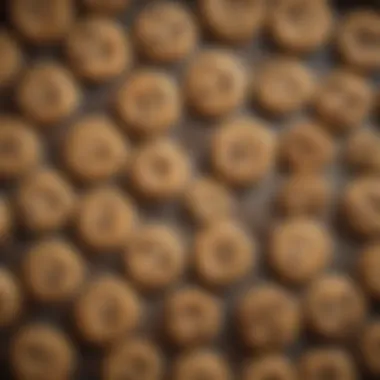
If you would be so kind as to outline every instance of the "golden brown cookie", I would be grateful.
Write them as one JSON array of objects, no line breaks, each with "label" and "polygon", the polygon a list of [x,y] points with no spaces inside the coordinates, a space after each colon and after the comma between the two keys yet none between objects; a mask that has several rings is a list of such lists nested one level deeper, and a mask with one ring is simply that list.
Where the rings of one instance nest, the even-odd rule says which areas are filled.
[{"label": "golden brown cookie", "polygon": [[365,367],[368,372],[376,377],[380,375],[380,363],[379,359],[380,355],[380,322],[378,318],[373,321],[368,323],[364,328],[360,335],[359,348],[361,354],[361,358],[363,363]]},{"label": "golden brown cookie", "polygon": [[317,114],[323,123],[330,129],[335,132],[345,132],[360,127],[363,121],[369,114],[373,101],[373,90],[369,82],[357,75],[346,70],[336,69],[326,77],[316,94],[314,107]]},{"label": "golden brown cookie", "polygon": [[13,0],[9,2],[9,14],[10,20],[15,29],[29,42],[35,44],[51,44],[59,42],[66,37],[71,27],[74,20],[75,14],[74,4],[73,0],[51,0],[47,1],[39,0]]},{"label": "golden brown cookie", "polygon": [[48,168],[41,168],[29,175],[21,182],[16,194],[16,204],[20,219],[20,223],[29,230],[36,233],[49,232],[57,230],[66,226],[70,220],[75,210],[76,202],[76,197],[73,189],[71,185],[57,170]]},{"label": "golden brown cookie", "polygon": [[86,264],[75,247],[69,242],[65,240],[56,238],[47,238],[29,246],[22,263],[22,267],[23,277],[28,290],[37,301],[48,302],[58,302],[67,300],[73,297],[84,283],[86,268]]},{"label": "golden brown cookie", "polygon": [[248,42],[252,38],[257,35],[264,20],[265,12],[265,1],[259,0],[238,1],[228,0],[198,0],[200,16],[206,28],[216,37],[223,42],[235,44]]},{"label": "golden brown cookie", "polygon": [[107,180],[121,173],[124,169],[128,162],[130,149],[128,139],[121,134],[117,129],[116,125],[106,116],[98,114],[84,116],[73,124],[68,130],[63,144],[62,151],[63,160],[71,175],[82,182],[97,182]]},{"label": "golden brown cookie", "polygon": [[0,115],[0,177],[4,179],[19,179],[37,167],[42,160],[42,144],[30,125],[22,120],[14,116],[4,115]]},{"label": "golden brown cookie", "polygon": [[136,214],[134,204],[130,198],[118,188],[110,186],[93,188],[82,196],[78,209],[76,224],[77,233],[80,239],[88,246],[97,252],[104,253],[115,250],[123,249],[131,234],[136,220]]},{"label": "golden brown cookie", "polygon": [[314,281],[309,287],[306,292],[304,300],[304,311],[306,322],[310,330],[321,337],[329,339],[343,339],[348,338],[357,333],[365,319],[367,310],[365,298],[360,290],[350,278],[343,275],[335,274],[325,274]]},{"label": "golden brown cookie", "polygon": [[246,117],[239,117],[226,122],[218,129],[214,133],[211,140],[211,164],[217,176],[227,183],[234,186],[241,187],[248,186],[261,180],[271,171],[275,161],[275,157],[276,141],[275,136],[268,126],[257,120]]},{"label": "golden brown cookie", "polygon": [[141,137],[153,137],[168,132],[180,120],[182,104],[178,87],[174,80],[170,75],[158,70],[153,70],[143,69],[132,73],[121,87],[116,98],[115,104],[116,110],[127,131],[132,133]]},{"label": "golden brown cookie", "polygon": [[327,2],[321,1],[290,0],[281,2],[272,14],[270,20],[269,30],[275,42],[284,50],[291,53],[300,54],[304,54],[312,52],[321,47],[327,40],[330,36],[332,28],[333,20],[332,13]]},{"label": "golden brown cookie", "polygon": [[126,283],[117,277],[110,275],[102,275],[88,284],[87,287],[76,301],[74,312],[75,321],[78,331],[84,340],[92,344],[97,345],[107,345],[118,340],[135,329],[139,323],[142,311],[140,301],[134,290]]},{"label": "golden brown cookie", "polygon": [[100,83],[114,79],[130,68],[132,64],[132,54],[128,37],[122,26],[113,20],[98,16],[89,16],[79,20],[71,29],[66,41],[66,54],[70,65],[76,75],[89,82]]},{"label": "golden brown cookie", "polygon": [[232,372],[225,358],[221,355],[219,353],[204,349],[200,349],[198,350],[194,350],[183,354],[177,357],[173,364],[171,380],[194,380],[206,378],[212,380],[232,380]]},{"label": "golden brown cookie", "polygon": [[14,227],[14,218],[13,209],[10,200],[4,196],[0,196],[0,246],[8,242],[12,234]]},{"label": "golden brown cookie", "polygon": [[137,48],[143,56],[153,61],[161,63],[170,63],[182,60],[192,53],[198,42],[198,28],[195,20],[190,10],[182,4],[168,1],[158,1],[150,3],[144,7],[140,14],[136,17],[133,30]]},{"label": "golden brown cookie", "polygon": [[350,354],[343,350],[338,348],[313,348],[303,353],[299,361],[298,366],[300,379],[317,380],[322,379],[345,380],[355,380],[359,379],[359,375],[355,366],[354,361]]},{"label": "golden brown cookie", "polygon": [[177,197],[183,194],[190,179],[191,173],[191,163],[184,149],[169,138],[163,138],[148,142],[141,146],[136,153],[131,169],[131,177],[132,183],[138,193],[145,198],[155,200],[166,200]]},{"label": "golden brown cookie", "polygon": [[130,279],[141,288],[145,290],[156,291],[160,290],[178,281],[185,268],[185,248],[181,237],[175,229],[163,224],[151,223],[137,229],[132,235],[127,245],[127,248],[123,257],[127,274]]},{"label": "golden brown cookie", "polygon": [[187,287],[175,291],[168,297],[165,307],[165,327],[166,333],[171,342],[179,346],[185,347],[202,345],[214,340],[220,331],[222,323],[222,305],[219,300],[207,292],[196,287]]},{"label": "golden brown cookie", "polygon": [[270,59],[263,63],[261,68],[258,74],[254,73],[253,78],[253,95],[258,104],[267,112],[274,115],[281,116],[293,112],[298,111],[310,102],[314,93],[315,87],[315,83],[314,78],[310,70],[303,64],[297,60],[280,56],[280,57]]},{"label": "golden brown cookie", "polygon": [[119,343],[108,352],[103,361],[103,380],[119,380],[123,378],[127,378],[130,380],[159,380],[163,378],[164,368],[164,360],[161,352],[159,348],[151,342],[142,338],[130,338]]},{"label": "golden brown cookie", "polygon": [[68,380],[72,378],[76,367],[76,354],[74,346],[65,333],[50,325],[39,323],[23,325],[12,338],[10,350],[10,362],[15,378],[22,380],[34,379],[45,380],[57,379]]},{"label": "golden brown cookie", "polygon": [[309,172],[317,173],[322,171],[333,161],[335,154],[335,147],[332,138],[324,131],[322,126],[312,121],[303,121],[295,124],[283,133],[280,139],[279,155],[282,162],[290,171],[294,172],[311,173]]},{"label": "golden brown cookie", "polygon": [[16,278],[8,269],[1,267],[0,270],[0,325],[1,328],[7,327],[17,322],[19,318],[22,311],[23,303],[23,296],[21,290],[20,284]]},{"label": "golden brown cookie", "polygon": [[301,285],[313,279],[325,269],[332,260],[333,248],[333,240],[324,224],[302,217],[293,219],[280,223],[274,227],[270,236],[269,249],[269,265],[274,272],[283,280],[292,284]]},{"label": "golden brown cookie", "polygon": [[100,14],[101,15],[117,15],[125,11],[131,5],[131,0],[83,0],[84,5],[88,11]]},{"label": "golden brown cookie", "polygon": [[287,346],[293,343],[297,340],[301,327],[301,316],[300,307],[296,298],[286,290],[278,285],[268,284],[251,288],[239,301],[237,305],[237,322],[238,330],[242,340],[248,347],[260,350],[276,350]]},{"label": "golden brown cookie", "polygon": [[194,245],[194,263],[196,272],[202,281],[211,286],[222,287],[230,285],[245,277],[255,267],[257,259],[256,254],[257,249],[255,240],[245,232],[239,224],[229,221],[221,222],[219,221],[198,231],[195,236]]},{"label": "golden brown cookie", "polygon": [[376,71],[380,70],[380,47],[379,43],[380,37],[380,15],[374,10],[364,9],[360,9],[349,12],[342,20],[338,31],[337,44],[337,48],[344,62],[354,68],[364,71]]},{"label": "golden brown cookie", "polygon": [[184,93],[190,108],[200,115],[209,118],[224,117],[231,113],[241,106],[245,97],[247,84],[246,73],[242,63],[235,55],[227,50],[221,49],[211,49],[200,52],[191,62],[185,74],[184,85]]},{"label": "golden brown cookie", "polygon": [[44,125],[50,125],[58,123],[64,120],[75,112],[78,108],[81,102],[81,92],[71,73],[63,66],[58,63],[51,61],[42,61],[35,64],[27,70],[21,81],[17,89],[17,101],[21,112],[34,123]]}]

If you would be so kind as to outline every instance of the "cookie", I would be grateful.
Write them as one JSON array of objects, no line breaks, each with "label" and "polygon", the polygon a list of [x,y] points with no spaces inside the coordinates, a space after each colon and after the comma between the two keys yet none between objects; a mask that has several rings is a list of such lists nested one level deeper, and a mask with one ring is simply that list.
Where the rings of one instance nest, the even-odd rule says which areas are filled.
[{"label": "cookie", "polygon": [[126,81],[121,87],[117,95],[115,103],[116,111],[127,131],[135,135],[142,137],[149,138],[166,133],[175,126],[180,119],[181,115],[181,96],[177,85],[172,77],[165,73],[157,70],[142,69],[131,74]]},{"label": "cookie", "polygon": [[50,125],[59,123],[63,121],[77,110],[81,102],[81,92],[71,73],[63,66],[52,61],[43,61],[35,64],[25,72],[16,93],[18,106],[23,114],[34,123],[42,125]]},{"label": "cookie", "polygon": [[359,251],[358,256],[356,268],[359,279],[361,285],[369,296],[375,299],[380,301],[380,243],[369,243],[364,248]]},{"label": "cookie", "polygon": [[118,340],[123,336],[135,329],[139,323],[142,311],[140,301],[138,296],[130,286],[119,278],[109,275],[102,275],[88,284],[87,287],[76,301],[74,308],[74,315],[77,328],[82,338],[90,344],[104,346],[112,343]]},{"label": "cookie", "polygon": [[257,249],[255,240],[250,236],[236,223],[229,221],[217,222],[197,232],[194,239],[194,259],[195,271],[202,281],[209,285],[216,287],[223,287],[231,285],[244,277],[251,272],[257,261],[256,254]]},{"label": "cookie", "polygon": [[137,229],[132,235],[127,245],[127,249],[123,257],[128,278],[129,278],[140,288],[144,290],[153,291],[161,290],[178,281],[185,268],[185,248],[182,240],[177,231],[170,227],[156,223],[151,223]]},{"label": "cookie", "polygon": [[218,178],[230,185],[238,187],[245,187],[260,181],[272,170],[275,160],[276,141],[273,132],[264,124],[257,120],[246,117],[239,117],[226,122],[215,131],[211,139],[210,155],[211,165]]},{"label": "cookie", "polygon": [[362,361],[365,367],[369,373],[375,376],[380,376],[380,364],[379,360],[380,354],[380,320],[376,319],[365,326],[360,336],[359,347],[360,352]]},{"label": "cookie", "polygon": [[117,129],[116,125],[106,116],[98,114],[84,116],[73,124],[68,130],[64,139],[62,150],[63,161],[70,174],[76,179],[84,183],[89,183],[105,181],[121,173],[128,164],[130,145],[128,141]]},{"label": "cookie", "polygon": [[304,173],[317,173],[322,171],[332,163],[335,155],[335,146],[331,137],[324,131],[322,126],[312,121],[303,121],[295,123],[290,129],[285,130],[280,139],[279,148],[279,157],[282,162],[291,172]]},{"label": "cookie", "polygon": [[221,49],[211,49],[200,52],[190,63],[186,71],[184,81],[184,92],[188,105],[193,111],[201,116],[208,118],[218,118],[226,116],[234,111],[242,105],[246,94],[246,73],[242,63],[235,55],[227,50]]},{"label": "cookie", "polygon": [[327,3],[328,2],[320,1],[291,0],[280,2],[275,12],[271,14],[269,32],[277,45],[287,52],[295,54],[308,54],[318,49],[327,41],[331,34],[333,21],[332,12]]},{"label": "cookie", "polygon": [[198,0],[200,16],[206,29],[213,35],[222,42],[234,44],[238,44],[247,42],[258,34],[264,20],[265,12],[265,1],[246,1],[236,2],[228,0]]},{"label": "cookie", "polygon": [[379,44],[380,34],[380,15],[374,10],[361,9],[352,11],[345,15],[339,26],[337,40],[337,49],[343,61],[349,66],[364,72],[380,70],[380,48]]},{"label": "cookie", "polygon": [[378,204],[380,201],[380,179],[376,178],[359,178],[349,183],[343,193],[342,198],[342,213],[345,219],[346,224],[359,236],[366,237],[377,236],[380,232],[380,208]]},{"label": "cookie", "polygon": [[86,81],[94,83],[101,83],[109,81],[118,77],[124,72],[129,70],[132,64],[132,54],[128,37],[122,26],[115,21],[99,16],[89,16],[81,19],[72,27],[66,41],[65,49],[68,61],[72,69],[77,76]]},{"label": "cookie", "polygon": [[365,299],[361,291],[351,279],[343,275],[335,274],[325,274],[314,281],[307,290],[304,299],[304,313],[307,326],[314,333],[323,338],[335,340],[347,339],[357,333],[366,316],[367,309]]},{"label": "cookie", "polygon": [[282,57],[268,60],[264,62],[258,74],[255,73],[253,79],[253,94],[254,98],[263,110],[275,116],[281,116],[298,111],[303,107],[309,104],[314,94],[315,86],[315,80],[310,70],[303,64],[295,59]]},{"label": "cookie", "polygon": [[136,153],[131,169],[131,179],[132,183],[139,195],[146,199],[157,200],[167,200],[181,196],[190,180],[191,172],[191,164],[188,156],[184,149],[169,138],[162,138],[143,144]]},{"label": "cookie", "polygon": [[86,265],[76,248],[72,244],[65,240],[54,238],[47,238],[31,245],[28,249],[22,263],[22,270],[24,281],[28,290],[36,300],[43,302],[49,303],[65,301],[71,299],[78,291],[84,282],[86,269]]},{"label": "cookie", "polygon": [[42,150],[42,145],[39,138],[35,133],[30,125],[17,117],[5,115],[0,115],[0,177],[4,179],[8,179],[12,180],[21,178],[38,166],[42,160],[43,155]]},{"label": "cookie", "polygon": [[181,355],[176,358],[173,364],[171,380],[196,380],[201,378],[205,378],[215,380],[232,380],[232,372],[225,358],[221,355],[219,353],[204,349],[198,349]]},{"label": "cookie", "polygon": [[89,247],[96,251],[104,254],[110,251],[123,249],[133,230],[136,219],[135,207],[131,199],[117,188],[110,186],[104,186],[91,189],[82,196],[78,209],[76,224],[77,233],[82,242]]},{"label": "cookie", "polygon": [[326,211],[331,202],[332,195],[332,191],[330,183],[324,177],[307,173],[303,174],[302,173],[293,175],[286,179],[284,183],[279,187],[277,195],[276,204],[277,208],[281,214],[290,217],[298,217],[302,216],[309,217],[317,217],[323,215]]},{"label": "cookie", "polygon": [[359,379],[357,371],[354,364],[354,361],[350,354],[343,350],[338,348],[313,348],[302,354],[298,363],[299,375],[301,379],[308,379],[312,380],[317,379],[351,380]]},{"label": "cookie", "polygon": [[185,192],[183,201],[185,210],[187,211],[191,219],[198,225],[209,225],[222,220],[232,217],[236,209],[236,203],[230,191],[224,185],[210,177],[203,176],[205,177],[200,177],[191,182],[186,192]]},{"label": "cookie", "polygon": [[21,287],[16,278],[8,269],[4,268],[0,268],[0,328],[5,328],[17,322],[19,318],[22,311],[23,303],[23,295],[21,291]]},{"label": "cookie", "polygon": [[294,366],[291,362],[287,357],[280,354],[267,354],[260,357],[249,360],[243,367],[243,371],[242,380],[264,380],[272,378],[278,380],[294,380],[298,379],[296,370]]},{"label": "cookie", "polygon": [[13,36],[9,31],[4,28],[0,30],[0,55],[3,57],[0,64],[0,88],[4,88],[14,83],[19,76],[23,68],[24,64],[23,52],[21,50],[19,44]]},{"label": "cookie", "polygon": [[287,347],[296,341],[299,335],[301,327],[301,316],[300,307],[296,298],[286,290],[278,285],[268,284],[251,288],[246,294],[242,296],[238,302],[236,313],[238,331],[243,342],[250,348],[267,351],[276,350]]},{"label": "cookie", "polygon": [[109,351],[103,361],[103,375],[102,379],[107,380],[119,380],[126,377],[130,380],[159,380],[163,378],[164,368],[164,362],[162,354],[159,348],[151,342],[142,338],[133,338],[122,341]]},{"label": "cookie", "polygon": [[327,76],[316,93],[314,107],[316,113],[326,127],[334,132],[346,132],[359,127],[368,115],[373,103],[373,91],[371,85],[363,78],[346,70],[337,69]]},{"label": "cookie", "polygon": [[74,4],[72,0],[51,0],[46,2],[39,0],[12,0],[9,4],[9,19],[13,26],[24,39],[33,44],[42,45],[49,45],[60,42],[65,38],[73,24],[75,13]]},{"label": "cookie", "polygon": [[325,269],[332,260],[333,248],[333,241],[326,227],[322,224],[311,219],[301,217],[288,220],[278,224],[273,229],[270,236],[269,249],[269,265],[278,277],[286,282],[297,285],[301,285],[313,279]]},{"label": "cookie", "polygon": [[0,246],[5,244],[9,242],[11,236],[14,228],[14,218],[12,206],[10,200],[4,196],[0,196]]},{"label": "cookie", "polygon": [[50,325],[39,323],[23,325],[14,335],[11,342],[10,353],[10,363],[12,371],[16,378],[21,380],[32,379],[48,380],[52,378],[66,380],[72,378],[76,365],[76,353],[73,345],[65,333]]},{"label": "cookie", "polygon": [[27,229],[35,233],[51,232],[57,230],[66,226],[72,217],[75,210],[76,202],[76,197],[73,189],[71,185],[56,169],[42,168],[27,176],[20,184],[17,190],[16,197],[16,205],[21,224]]},{"label": "cookie", "polygon": [[137,16],[134,23],[133,32],[134,37],[138,51],[146,58],[155,62],[162,63],[171,63],[181,61],[192,53],[197,45],[198,41],[198,28],[195,20],[189,9],[182,4],[166,1],[159,1],[146,5]]},{"label": "cookie", "polygon": [[131,0],[83,0],[83,3],[87,10],[101,15],[117,15],[127,10],[131,3]]},{"label": "cookie", "polygon": [[187,287],[175,291],[169,295],[165,305],[165,328],[166,334],[170,341],[175,344],[182,347],[189,347],[200,346],[214,340],[220,332],[222,323],[222,305],[219,300],[207,292],[196,287]]}]

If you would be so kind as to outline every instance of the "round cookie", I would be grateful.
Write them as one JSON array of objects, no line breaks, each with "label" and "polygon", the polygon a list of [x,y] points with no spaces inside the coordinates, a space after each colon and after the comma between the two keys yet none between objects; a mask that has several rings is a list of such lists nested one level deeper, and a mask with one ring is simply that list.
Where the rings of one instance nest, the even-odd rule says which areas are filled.
[{"label": "round cookie", "polygon": [[179,61],[185,58],[191,54],[197,45],[198,41],[198,28],[195,20],[189,9],[182,4],[168,1],[159,1],[146,5],[136,18],[134,24],[133,32],[136,43],[136,47],[143,56],[155,62],[162,63],[171,63]]},{"label": "round cookie", "polygon": [[345,63],[354,68],[364,72],[373,71],[378,71],[380,68],[380,47],[379,43],[380,35],[380,15],[374,10],[360,9],[354,11],[348,12],[342,20],[338,31],[337,44],[337,49]]},{"label": "round cookie", "polygon": [[130,286],[119,278],[109,275],[103,275],[88,284],[87,287],[76,301],[74,308],[74,315],[77,328],[82,338],[91,344],[103,346],[113,343],[136,328],[140,320],[142,313],[141,305],[138,296]]},{"label": "round cookie", "polygon": [[209,285],[217,287],[225,287],[231,285],[241,279],[253,270],[256,264],[256,243],[238,224],[228,221],[223,222],[217,222],[197,232],[194,239],[194,263],[196,272],[200,279]]},{"label": "round cookie", "polygon": [[335,154],[335,147],[332,138],[324,131],[322,126],[310,121],[304,121],[295,124],[289,129],[285,131],[280,139],[279,155],[282,162],[290,171],[300,173],[317,173],[322,171],[333,161]]},{"label": "round cookie", "polygon": [[296,54],[305,54],[310,53],[321,47],[327,40],[330,36],[332,28],[333,19],[331,10],[326,2],[320,1],[289,0],[280,2],[275,12],[271,14],[269,31],[277,45],[278,45],[285,51]]},{"label": "round cookie", "polygon": [[6,328],[18,321],[19,318],[22,311],[23,303],[23,297],[20,286],[16,278],[8,269],[1,267],[0,272],[0,328]]},{"label": "round cookie", "polygon": [[177,357],[173,364],[171,380],[195,380],[205,378],[212,380],[230,380],[233,378],[231,369],[229,367],[228,363],[224,357],[216,352],[204,349],[197,349],[183,354]]},{"label": "round cookie", "polygon": [[246,93],[247,81],[245,69],[241,61],[232,53],[227,50],[221,49],[211,49],[202,51],[195,56],[186,71],[184,81],[184,92],[188,105],[193,111],[201,116],[208,118],[217,118],[226,116],[236,110],[243,103]]},{"label": "round cookie", "polygon": [[73,376],[76,366],[76,354],[75,349],[72,343],[66,335],[55,327],[46,324],[38,323],[23,325],[15,334],[12,339],[10,349],[10,363],[14,377],[21,380],[32,379],[46,380],[53,379],[69,380]]},{"label": "round cookie", "polygon": [[83,182],[98,182],[107,180],[119,174],[124,169],[128,162],[130,149],[128,140],[118,131],[116,125],[106,116],[100,114],[86,115],[73,124],[68,130],[64,139],[62,150],[63,161],[72,176]]},{"label": "round cookie", "polygon": [[71,29],[66,41],[66,54],[70,65],[76,75],[86,81],[96,83],[102,83],[114,79],[131,68],[132,62],[132,54],[128,38],[122,26],[115,21],[99,16],[90,16],[80,19]]},{"label": "round cookie", "polygon": [[251,288],[238,302],[236,311],[238,331],[242,340],[248,347],[260,350],[276,350],[288,346],[296,341],[300,332],[301,326],[301,311],[297,299],[289,292],[278,285],[268,284]]},{"label": "round cookie", "polygon": [[181,347],[189,347],[200,346],[214,340],[221,330],[222,322],[222,305],[219,300],[207,292],[196,287],[187,287],[175,291],[168,296],[165,306],[165,328],[166,334],[170,341]]},{"label": "round cookie", "polygon": [[91,190],[84,194],[78,206],[78,210],[76,224],[77,234],[84,244],[96,251],[104,254],[110,251],[123,249],[131,234],[136,220],[136,214],[134,205],[131,199],[117,188],[110,186],[92,188]]},{"label": "round cookie", "polygon": [[264,62],[258,75],[254,74],[253,85],[254,89],[253,94],[256,101],[266,112],[278,116],[282,116],[292,112],[298,111],[303,107],[309,103],[314,93],[315,85],[314,77],[309,69],[303,64],[295,59],[282,57],[278,57]]},{"label": "round cookie", "polygon": [[130,279],[139,287],[145,290],[156,291],[161,290],[178,281],[185,268],[185,251],[183,242],[180,236],[174,229],[164,225],[156,223],[142,226],[133,233],[127,245],[127,249],[123,257],[127,274]]},{"label": "round cookie", "polygon": [[75,112],[78,108],[81,102],[81,93],[78,86],[70,72],[63,66],[52,61],[42,61],[35,64],[26,71],[17,89],[17,102],[22,113],[36,124],[47,125],[56,124],[64,120]]},{"label": "round cookie", "polygon": [[256,1],[245,1],[217,0],[198,0],[200,15],[202,21],[208,31],[223,42],[234,44],[238,44],[247,42],[257,35],[264,20],[265,12],[265,1],[260,0]]},{"label": "round cookie", "polygon": [[367,310],[365,298],[360,290],[350,278],[337,274],[325,274],[314,281],[309,287],[306,292],[304,300],[304,314],[307,325],[311,331],[317,335],[327,339],[338,340],[349,338],[355,334],[361,326],[365,319]]},{"label": "round cookie", "polygon": [[357,265],[356,264],[357,272],[361,286],[363,287],[367,294],[376,300],[380,300],[380,243],[375,242],[366,245],[358,254]]},{"label": "round cookie", "polygon": [[264,178],[274,165],[276,144],[275,136],[266,125],[257,120],[246,117],[239,117],[226,122],[215,131],[211,139],[211,146],[210,150],[211,158],[211,165],[217,176],[230,185],[238,187],[244,187],[258,182]]},{"label": "round cookie", "polygon": [[103,361],[103,375],[102,379],[107,380],[119,380],[126,376],[130,380],[159,380],[163,378],[164,368],[164,361],[160,349],[150,341],[140,338],[132,338],[123,341],[110,350],[106,355]]},{"label": "round cookie", "polygon": [[314,348],[304,352],[299,360],[298,367],[300,379],[308,379],[312,380],[323,379],[346,380],[355,380],[359,379],[357,370],[354,364],[353,358],[345,351],[339,348]]},{"label": "round cookie", "polygon": [[373,101],[373,91],[369,82],[357,75],[346,70],[342,70],[336,69],[325,78],[322,84],[316,93],[314,106],[316,114],[327,127],[334,132],[346,132],[356,128],[360,127],[363,121],[369,114]]},{"label": "round cookie", "polygon": [[8,198],[3,197],[5,196],[0,196],[0,246],[5,244],[9,241],[13,231],[14,227],[14,218],[13,211],[11,203]]},{"label": "round cookie", "polygon": [[166,133],[180,120],[182,106],[181,96],[177,85],[171,76],[159,70],[146,69],[142,69],[131,74],[126,81],[121,87],[117,95],[115,103],[116,112],[123,123],[126,130],[141,137],[152,137]]},{"label": "round cookie", "polygon": [[74,4],[72,0],[51,0],[47,1],[35,0],[13,0],[9,2],[9,19],[13,26],[22,37],[32,44],[39,44],[48,45],[60,42],[65,38],[72,26],[74,20],[75,14]]},{"label": "round cookie", "polygon": [[83,3],[87,10],[101,15],[117,15],[120,13],[125,11],[131,5],[131,0],[83,0]]},{"label": "round cookie", "polygon": [[326,227],[322,224],[311,219],[301,218],[297,218],[285,221],[275,226],[271,232],[269,246],[269,264],[272,270],[283,280],[292,284],[301,285],[313,279],[325,269],[332,260],[333,248],[333,244],[332,239]]},{"label": "round cookie", "polygon": [[157,200],[167,200],[180,196],[185,190],[191,175],[191,164],[188,156],[184,149],[169,138],[163,138],[148,142],[141,146],[136,153],[131,169],[131,181],[137,192],[146,199]]},{"label": "round cookie", "polygon": [[11,180],[18,179],[30,172],[38,166],[42,160],[42,144],[30,125],[17,117],[5,115],[0,115],[0,177],[4,179],[9,179]]},{"label": "round cookie", "polygon": [[79,253],[75,247],[67,241],[55,238],[47,238],[36,243],[30,246],[22,263],[22,267],[23,277],[28,290],[38,301],[50,303],[51,302],[59,302],[71,299],[78,291],[83,284],[85,279],[86,266]]},{"label": "round cookie", "polygon": [[376,319],[366,325],[360,335],[359,348],[361,354],[361,358],[365,368],[368,372],[376,377],[380,375],[380,364],[379,360],[380,354],[380,320]]},{"label": "round cookie", "polygon": [[18,187],[16,195],[16,204],[21,224],[34,233],[39,233],[55,231],[66,226],[72,217],[76,204],[76,199],[73,188],[59,172],[54,169],[42,168],[25,177]]}]

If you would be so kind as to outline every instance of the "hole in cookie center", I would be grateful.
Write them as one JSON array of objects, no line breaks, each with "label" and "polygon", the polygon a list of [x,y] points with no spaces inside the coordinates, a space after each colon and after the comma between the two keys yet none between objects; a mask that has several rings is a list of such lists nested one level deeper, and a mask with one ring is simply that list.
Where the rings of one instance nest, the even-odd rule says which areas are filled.
[{"label": "hole in cookie center", "polygon": [[375,213],[380,215],[380,194],[376,192],[371,192],[368,196],[368,204],[369,206]]},{"label": "hole in cookie center", "polygon": [[171,163],[164,157],[158,157],[153,161],[152,162],[152,171],[156,177],[163,178],[168,177],[166,176],[170,175],[171,169]]},{"label": "hole in cookie center", "polygon": [[367,49],[380,49],[380,34],[377,34],[372,31],[367,29],[363,29],[358,33],[357,38],[358,43],[362,46]]},{"label": "hole in cookie center", "polygon": [[99,313],[99,317],[102,323],[106,326],[113,326],[118,323],[119,323],[119,306],[117,300],[113,299],[110,297],[107,299],[103,299],[103,301],[101,305],[100,306]]},{"label": "hole in cookie center", "polygon": [[20,148],[20,141],[16,138],[10,136],[3,139],[0,139],[0,156],[4,157],[8,157],[9,159],[13,159],[18,155]]},{"label": "hole in cookie center", "polygon": [[133,372],[137,377],[135,378],[144,378],[142,377],[149,373],[150,365],[149,367],[149,362],[144,357],[140,356],[135,356],[132,360],[131,364]]},{"label": "hole in cookie center", "polygon": [[61,263],[57,262],[53,262],[49,263],[49,266],[46,271],[45,278],[45,282],[46,286],[47,286],[54,289],[60,288],[63,283],[65,282],[66,273]]},{"label": "hole in cookie center", "polygon": [[336,380],[339,376],[337,373],[337,372],[336,368],[330,365],[326,365],[319,369],[319,370],[317,374],[317,380]]},{"label": "hole in cookie center", "polygon": [[35,365],[42,366],[48,365],[52,361],[52,357],[53,353],[48,349],[45,347],[41,347],[36,345],[32,345],[26,348],[26,354],[30,361],[32,361]]},{"label": "hole in cookie center", "polygon": [[236,252],[234,245],[231,241],[221,241],[217,243],[215,250],[219,263],[224,264],[232,263]]},{"label": "hole in cookie center", "polygon": [[136,97],[136,104],[141,113],[146,113],[151,114],[156,112],[165,102],[165,98],[164,94],[160,91],[156,89],[151,89],[150,91],[146,91],[140,94]]}]

